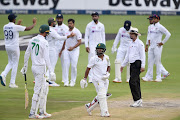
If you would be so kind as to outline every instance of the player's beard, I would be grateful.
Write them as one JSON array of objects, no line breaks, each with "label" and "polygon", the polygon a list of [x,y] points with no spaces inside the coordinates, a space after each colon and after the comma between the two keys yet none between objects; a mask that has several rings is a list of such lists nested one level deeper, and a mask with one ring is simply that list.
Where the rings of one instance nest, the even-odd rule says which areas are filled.
[{"label": "player's beard", "polygon": [[62,25],[62,21],[58,21],[58,23],[57,21],[58,25]]},{"label": "player's beard", "polygon": [[98,20],[99,19],[94,19],[92,20],[96,23]]}]

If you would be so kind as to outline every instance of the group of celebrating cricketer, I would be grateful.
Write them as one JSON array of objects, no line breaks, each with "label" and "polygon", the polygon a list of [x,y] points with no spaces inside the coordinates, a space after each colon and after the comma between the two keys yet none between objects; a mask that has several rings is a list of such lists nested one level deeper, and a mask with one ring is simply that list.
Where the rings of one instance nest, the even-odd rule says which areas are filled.
[{"label": "group of celebrating cricketer", "polygon": [[[31,54],[32,66],[31,68],[35,79],[34,93],[32,99],[32,103],[29,118],[48,118],[53,115],[46,113],[46,107],[47,97],[49,90],[49,86],[61,86],[56,83],[56,75],[54,72],[59,56],[61,60],[62,72],[62,81],[65,87],[72,87],[76,85],[77,70],[77,66],[82,35],[80,31],[75,26],[75,19],[68,19],[68,27],[63,22],[63,14],[57,14],[56,19],[52,18],[48,18],[48,25],[45,24],[40,26],[38,35],[34,37],[30,40],[24,56],[24,65],[20,72],[25,75],[27,71],[29,58]],[[134,102],[130,107],[142,107],[142,102],[140,84],[140,73],[145,70],[145,51],[148,52],[148,69],[145,77],[142,77],[143,81],[153,81],[153,65],[156,64],[156,82],[163,82],[161,81],[171,74],[162,66],[161,59],[162,47],[171,35],[167,29],[159,23],[160,16],[156,14],[148,17],[150,24],[148,28],[146,47],[145,48],[143,43],[138,37],[142,35],[138,31],[138,29],[131,26],[131,21],[127,20],[124,23],[124,27],[120,28],[114,41],[111,51],[113,53],[117,51],[117,55],[115,61],[115,79],[112,81],[116,83],[121,83],[121,73],[127,64],[127,75],[126,82],[129,83]],[[99,20],[99,15],[96,11],[91,14],[93,20],[87,24],[85,32],[85,42],[86,52],[88,52],[88,65],[84,77],[80,82],[81,89],[87,87],[89,82],[94,84],[97,94],[91,103],[85,104],[85,107],[89,115],[93,115],[91,112],[99,103],[102,117],[110,117],[108,110],[107,100],[112,94],[108,92],[110,69],[110,60],[108,55],[104,54],[106,50],[105,35],[105,29],[103,24]],[[36,24],[36,18],[33,18],[33,25],[26,27],[20,25],[22,21],[20,19],[17,24],[15,24],[17,15],[13,14],[8,15],[9,23],[4,26],[5,47],[8,55],[8,63],[5,69],[1,74],[0,78],[2,86],[6,86],[6,76],[11,69],[12,69],[9,87],[12,88],[19,88],[15,83],[20,53],[19,44],[19,31],[27,31],[32,29]],[[69,84],[69,67],[71,63],[71,79]],[[162,38],[164,33],[166,35],[163,41]],[[116,48],[120,41],[119,49]],[[89,77],[89,81],[87,82],[87,77]],[[39,115],[37,113],[39,108]]]}]

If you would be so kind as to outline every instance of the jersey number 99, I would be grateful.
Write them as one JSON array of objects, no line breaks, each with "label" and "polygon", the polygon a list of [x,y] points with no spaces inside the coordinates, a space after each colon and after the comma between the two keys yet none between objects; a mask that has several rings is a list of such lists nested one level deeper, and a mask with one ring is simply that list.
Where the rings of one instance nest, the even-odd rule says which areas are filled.
[{"label": "jersey number 99", "polygon": [[32,46],[32,50],[33,50],[35,46],[35,55],[37,56],[39,52],[39,44],[33,43],[35,42],[30,43],[34,46]]},{"label": "jersey number 99", "polygon": [[4,30],[4,35],[6,40],[11,39],[13,39],[13,32],[11,30],[7,31],[9,30]]}]

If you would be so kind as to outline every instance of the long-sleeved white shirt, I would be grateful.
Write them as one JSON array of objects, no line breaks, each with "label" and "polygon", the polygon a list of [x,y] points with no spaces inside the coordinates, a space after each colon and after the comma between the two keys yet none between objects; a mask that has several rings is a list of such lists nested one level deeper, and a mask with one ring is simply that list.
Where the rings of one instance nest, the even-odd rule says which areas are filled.
[{"label": "long-sleeved white shirt", "polygon": [[[151,42],[150,47],[156,47],[157,45],[157,43],[163,42],[161,43],[165,44],[171,35],[169,31],[163,26],[158,22],[158,24],[157,22],[154,26],[154,24],[150,25],[150,33],[149,34],[150,44]],[[165,35],[165,37],[163,41],[162,42],[162,37],[164,33]]]},{"label": "long-sleeved white shirt", "polygon": [[116,48],[119,42],[120,42],[119,48],[127,49],[129,45],[132,40],[131,38],[130,40],[130,36],[128,32],[130,31],[125,31],[127,30],[123,27],[121,27],[118,32],[115,39],[113,44],[113,48]]},{"label": "long-sleeved white shirt", "polygon": [[149,45],[150,35],[150,27],[152,24],[148,26],[147,38],[146,45]]},{"label": "long-sleeved white shirt", "polygon": [[[65,32],[68,31],[69,27],[68,29],[68,26],[63,23],[61,24],[63,25],[56,25],[54,29],[60,36],[65,36]],[[63,45],[64,41],[65,40],[59,40],[55,42],[56,46],[58,47]]]},{"label": "long-sleeved white shirt", "polygon": [[98,21],[97,25],[94,21],[91,21],[91,22],[87,24],[85,32],[85,47],[92,47],[90,46],[95,47],[98,45],[96,44],[103,43],[105,44],[105,30],[104,25],[100,22]]},{"label": "long-sleeved white shirt", "polygon": [[8,47],[19,47],[19,31],[24,31],[26,27],[25,26],[17,25],[12,22],[7,23],[9,24],[4,25],[3,30],[4,30],[4,34],[5,46]]},{"label": "long-sleeved white shirt", "polygon": [[52,69],[49,57],[49,46],[47,40],[43,37],[45,36],[39,35],[38,35],[34,37],[29,41],[29,43],[25,53],[24,60],[24,65],[27,66],[28,66],[28,61],[31,53],[31,55],[32,65],[37,66],[47,66],[51,73],[52,71]]},{"label": "long-sleeved white shirt", "polygon": [[55,47],[56,47],[56,46],[55,42],[59,40],[62,40],[63,41],[67,39],[67,36],[60,36],[54,29],[54,27],[49,26],[50,30],[49,34],[46,38],[47,42],[48,40],[49,46],[50,48]]},{"label": "long-sleeved white shirt", "polygon": [[132,40],[127,51],[126,57],[125,58],[122,64],[122,67],[124,67],[128,64],[126,63],[133,63],[137,60],[141,60],[141,68],[145,68],[145,51],[143,42],[139,39],[138,38],[134,41]]},{"label": "long-sleeved white shirt", "polygon": [[[72,31],[69,31],[69,30],[65,33],[66,35],[67,36],[71,34],[71,33],[75,33],[75,36],[71,37],[66,40],[65,49],[70,49],[68,48],[73,47],[79,42],[77,41],[82,39],[82,35],[80,31],[75,27],[74,27]],[[79,46],[74,49],[75,50],[77,48],[79,48]]]}]

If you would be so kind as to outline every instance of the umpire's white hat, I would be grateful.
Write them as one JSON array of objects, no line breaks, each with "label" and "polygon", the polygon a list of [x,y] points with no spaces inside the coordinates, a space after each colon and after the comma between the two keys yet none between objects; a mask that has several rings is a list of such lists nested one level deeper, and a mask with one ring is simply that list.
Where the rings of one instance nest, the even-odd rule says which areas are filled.
[{"label": "umpire's white hat", "polygon": [[141,34],[139,33],[137,28],[135,28],[131,27],[129,34],[131,33],[138,34],[136,35],[141,36]]}]

